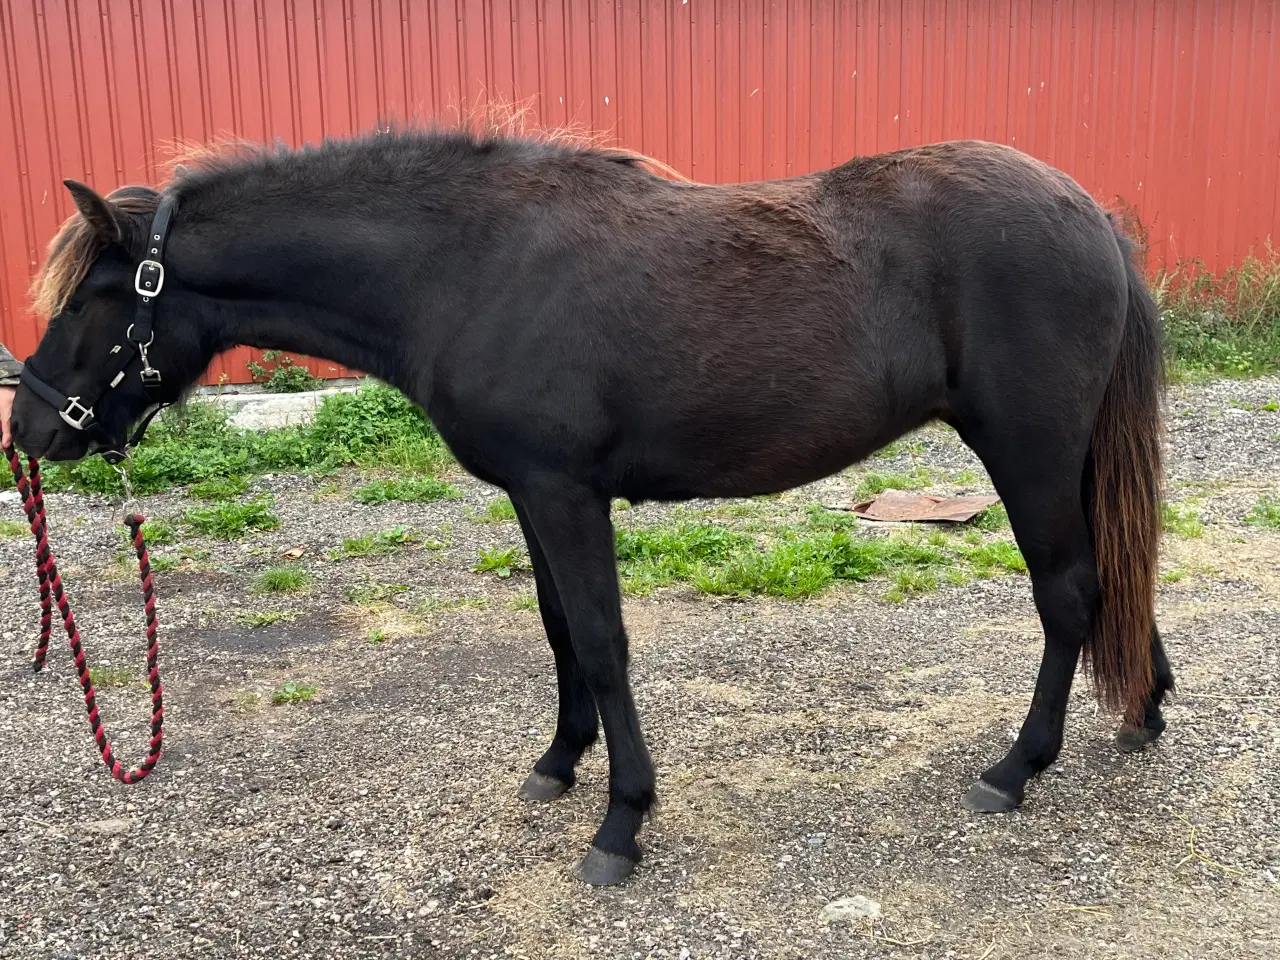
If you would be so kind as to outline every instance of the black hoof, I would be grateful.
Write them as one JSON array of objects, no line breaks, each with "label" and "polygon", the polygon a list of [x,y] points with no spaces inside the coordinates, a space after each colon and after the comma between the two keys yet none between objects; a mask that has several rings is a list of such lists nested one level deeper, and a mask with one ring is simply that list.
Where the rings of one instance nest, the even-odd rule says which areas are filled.
[{"label": "black hoof", "polygon": [[1115,743],[1118,750],[1123,753],[1132,753],[1141,751],[1160,736],[1164,729],[1163,724],[1159,727],[1144,726],[1140,727],[1125,724],[1118,729],[1115,739]]},{"label": "black hoof", "polygon": [[518,794],[519,798],[528,802],[548,802],[556,799],[568,791],[571,785],[554,778],[534,771],[530,774],[520,788]]},{"label": "black hoof", "polygon": [[969,811],[979,813],[998,813],[1007,812],[1016,808],[1021,800],[988,784],[980,779],[968,792],[962,802],[963,806]]},{"label": "black hoof", "polygon": [[574,870],[578,879],[592,886],[610,886],[622,883],[631,875],[636,866],[636,862],[620,855],[604,852],[593,846]]}]

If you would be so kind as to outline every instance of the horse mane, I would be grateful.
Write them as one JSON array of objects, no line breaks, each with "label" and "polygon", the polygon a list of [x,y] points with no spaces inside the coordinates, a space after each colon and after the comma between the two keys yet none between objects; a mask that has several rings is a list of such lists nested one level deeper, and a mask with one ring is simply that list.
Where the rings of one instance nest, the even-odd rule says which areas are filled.
[{"label": "horse mane", "polygon": [[[544,126],[535,121],[532,101],[516,104],[503,101],[485,101],[465,108],[455,107],[456,118],[453,122],[383,121],[365,134],[347,138],[328,138],[322,143],[337,144],[361,140],[384,138],[407,140],[451,137],[468,141],[475,149],[505,143],[545,144],[573,153],[594,156],[641,169],[661,178],[684,183],[694,182],[664,161],[637,151],[609,144],[610,135],[578,125]],[[201,142],[171,141],[166,144],[170,159],[166,165],[175,172],[175,181],[188,175],[225,169],[239,162],[296,154],[313,147],[292,148],[278,141],[273,146],[236,137]]]},{"label": "horse mane", "polygon": [[[543,144],[569,154],[596,157],[639,169],[661,178],[684,183],[693,182],[666,163],[638,152],[608,144],[609,135],[574,126],[544,127],[535,122],[530,103],[485,102],[456,110],[457,118],[454,123],[383,123],[361,137],[328,139],[323,143],[331,145],[388,138],[402,141],[451,137],[478,149],[506,143]],[[291,148],[281,143],[267,144],[236,138],[222,138],[203,142],[169,141],[161,145],[168,158],[162,165],[169,177],[159,190],[141,186],[124,186],[105,196],[124,214],[152,215],[159,204],[160,190],[176,189],[247,163],[296,155],[316,147]],[[30,292],[33,311],[47,319],[60,313],[105,246],[97,232],[76,211],[64,222],[48,245],[46,260],[33,279]]]},{"label": "horse mane", "polygon": [[[100,234],[76,211],[61,226],[48,245],[45,262],[33,279],[30,291],[33,311],[48,320],[61,312],[106,245]],[[153,214],[159,204],[160,193],[148,187],[126,185],[105,196],[122,214]]]}]

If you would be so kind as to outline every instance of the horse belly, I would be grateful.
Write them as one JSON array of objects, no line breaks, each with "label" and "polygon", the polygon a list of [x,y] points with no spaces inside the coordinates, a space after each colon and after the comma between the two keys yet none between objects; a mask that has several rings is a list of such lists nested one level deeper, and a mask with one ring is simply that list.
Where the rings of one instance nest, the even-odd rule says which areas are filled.
[{"label": "horse belly", "polygon": [[646,430],[642,443],[626,444],[620,459],[627,465],[621,473],[629,491],[619,494],[633,500],[650,499],[664,500],[709,497],[745,497],[779,492],[825,478],[866,457],[889,440],[879,440],[884,422],[860,420],[850,410],[827,406],[828,416],[817,416],[814,411],[757,411],[757,415],[704,417],[692,422]]}]

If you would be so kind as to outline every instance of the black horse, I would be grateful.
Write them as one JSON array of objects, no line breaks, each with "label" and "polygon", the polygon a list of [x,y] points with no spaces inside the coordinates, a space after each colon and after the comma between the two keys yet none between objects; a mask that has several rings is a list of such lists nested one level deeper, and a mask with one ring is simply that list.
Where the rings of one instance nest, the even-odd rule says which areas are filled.
[{"label": "black horse", "polygon": [[423,407],[465,469],[510,494],[528,547],[560,691],[556,735],[520,791],[527,800],[551,800],[573,785],[575,766],[603,723],[610,763],[609,809],[578,874],[593,885],[622,881],[642,855],[635,837],[654,798],[655,778],[630,688],[609,502],[764,495],[826,477],[934,418],[951,425],[988,468],[1026,560],[1047,642],[1029,713],[1013,748],[976,783],[964,801],[971,810],[1008,811],[1060,750],[1069,690],[1083,650],[1104,705],[1124,712],[1119,746],[1136,750],[1163,732],[1160,703],[1174,682],[1153,618],[1162,480],[1160,318],[1118,224],[1066,175],[1012,149],[983,142],[949,142],[856,159],[823,173],[763,183],[709,186],[659,176],[642,156],[546,139],[478,135],[454,130],[381,134],[296,150],[263,148],[206,156],[159,191],[131,186],[106,197],[68,180],[78,211],[59,232],[37,285],[37,303],[52,317],[14,403],[13,432],[28,453],[62,461],[117,447],[151,405],[175,401],[218,353],[237,344],[302,352],[366,371],[398,387]]}]

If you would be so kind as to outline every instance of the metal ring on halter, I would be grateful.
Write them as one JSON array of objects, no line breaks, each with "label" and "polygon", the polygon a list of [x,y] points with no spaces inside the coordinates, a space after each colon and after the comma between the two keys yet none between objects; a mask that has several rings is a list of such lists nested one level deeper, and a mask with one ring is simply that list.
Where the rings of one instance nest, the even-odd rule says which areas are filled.
[{"label": "metal ring on halter", "polygon": [[[155,333],[153,328],[150,337],[146,343],[142,343],[134,341],[136,346],[141,350],[147,348],[153,343]],[[126,339],[132,340],[131,335],[135,325],[131,323],[127,329],[126,334]]]}]

